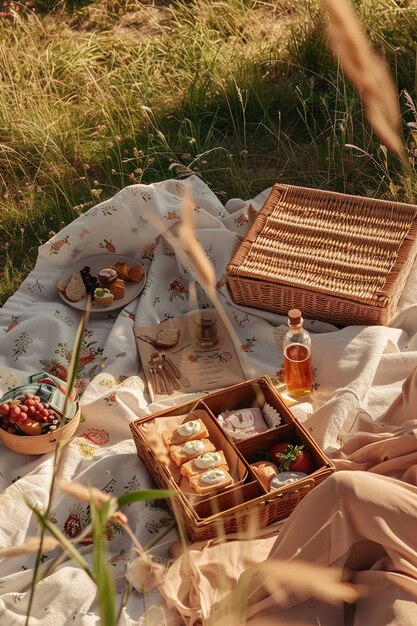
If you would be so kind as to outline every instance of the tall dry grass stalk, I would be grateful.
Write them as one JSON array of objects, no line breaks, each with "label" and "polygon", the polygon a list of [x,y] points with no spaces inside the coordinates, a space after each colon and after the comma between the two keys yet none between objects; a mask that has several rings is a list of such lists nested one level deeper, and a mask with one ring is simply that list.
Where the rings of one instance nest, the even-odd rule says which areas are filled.
[{"label": "tall dry grass stalk", "polygon": [[352,5],[349,0],[321,0],[321,4],[327,13],[330,21],[330,27],[328,33],[329,42],[333,50],[338,57],[341,65],[354,86],[359,90],[366,109],[366,116],[384,144],[391,150],[399,156],[404,166],[408,169],[409,165],[401,135],[401,121],[399,104],[395,86],[385,62],[373,51],[364,33],[362,26]]},{"label": "tall dry grass stalk", "polygon": [[[62,411],[63,416],[66,416],[68,403],[72,395],[76,381],[81,347],[85,329],[88,322],[91,309],[91,297],[88,296],[86,308],[81,317],[77,330],[74,342],[65,390],[66,395]],[[47,529],[45,524],[41,523],[40,528],[39,546],[37,550],[35,565],[34,566],[25,626],[29,626],[30,618],[39,571],[42,561],[42,554],[45,538],[45,534]],[[51,510],[57,481],[60,471],[63,448],[70,440],[60,440],[57,444],[54,452],[53,465],[53,470],[45,515],[48,520]]]}]

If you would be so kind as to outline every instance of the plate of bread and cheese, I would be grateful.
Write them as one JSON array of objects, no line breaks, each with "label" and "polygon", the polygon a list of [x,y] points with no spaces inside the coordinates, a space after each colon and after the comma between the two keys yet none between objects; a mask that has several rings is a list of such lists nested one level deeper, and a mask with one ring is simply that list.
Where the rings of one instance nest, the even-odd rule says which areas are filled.
[{"label": "plate of bread and cheese", "polygon": [[144,287],[146,280],[146,272],[140,264],[130,257],[111,254],[99,254],[81,259],[66,269],[57,282],[57,289],[64,302],[79,310],[85,310],[89,293],[92,299],[91,312],[103,312],[115,310],[125,306],[140,294]]}]

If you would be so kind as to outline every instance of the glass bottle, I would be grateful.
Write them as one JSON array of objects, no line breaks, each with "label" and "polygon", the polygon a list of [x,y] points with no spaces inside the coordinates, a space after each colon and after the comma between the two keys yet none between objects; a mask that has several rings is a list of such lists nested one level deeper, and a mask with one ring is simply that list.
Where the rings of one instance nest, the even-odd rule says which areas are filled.
[{"label": "glass bottle", "polygon": [[205,349],[214,347],[218,343],[217,326],[217,316],[215,310],[208,309],[196,314],[194,317],[194,323],[195,337],[198,347]]},{"label": "glass bottle", "polygon": [[296,309],[291,309],[288,313],[288,322],[289,330],[287,330],[283,338],[283,347],[285,379],[288,395],[297,398],[309,395],[312,391],[313,387],[311,353],[311,339],[310,335],[303,327],[303,318],[300,310]]}]

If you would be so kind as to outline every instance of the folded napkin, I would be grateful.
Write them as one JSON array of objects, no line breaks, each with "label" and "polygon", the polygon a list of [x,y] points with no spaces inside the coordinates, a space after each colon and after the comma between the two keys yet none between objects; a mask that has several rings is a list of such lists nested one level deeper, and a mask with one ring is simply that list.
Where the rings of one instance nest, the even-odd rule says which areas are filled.
[{"label": "folded napkin", "polygon": [[262,410],[258,407],[238,409],[230,411],[223,411],[217,418],[224,431],[234,440],[240,440],[255,436],[269,429],[278,426],[281,420],[279,414],[272,406],[265,404]]}]

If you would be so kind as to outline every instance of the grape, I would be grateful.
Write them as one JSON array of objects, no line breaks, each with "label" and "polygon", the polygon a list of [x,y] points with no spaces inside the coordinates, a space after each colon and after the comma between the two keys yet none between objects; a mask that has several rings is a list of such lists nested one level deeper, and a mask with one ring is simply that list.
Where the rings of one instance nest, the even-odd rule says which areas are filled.
[{"label": "grape", "polygon": [[47,433],[56,430],[60,426],[59,414],[50,406],[48,402],[41,400],[40,396],[27,393],[22,398],[0,404],[0,428],[12,434],[20,435],[24,436],[25,433],[19,429],[19,425],[22,424],[29,418],[42,424],[42,432]]},{"label": "grape", "polygon": [[88,266],[86,266],[82,269],[87,273],[91,272],[90,271],[90,267]]}]

